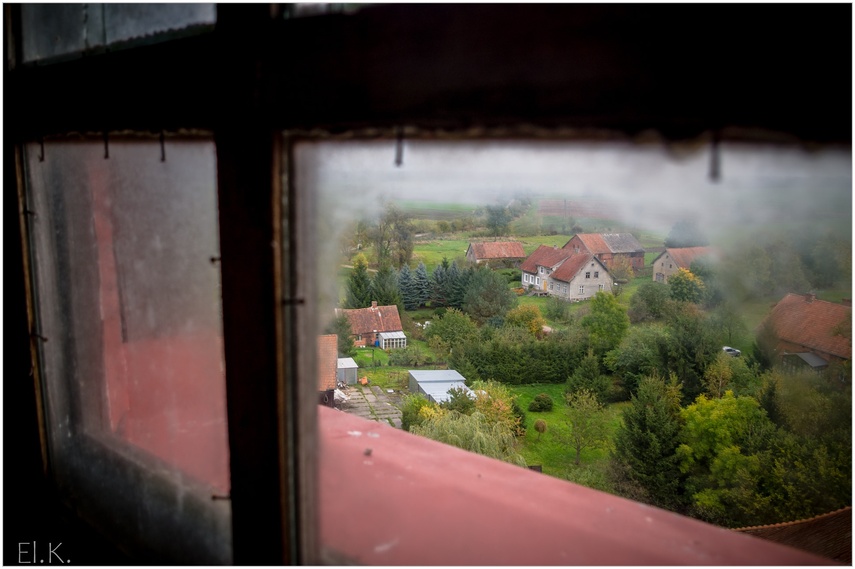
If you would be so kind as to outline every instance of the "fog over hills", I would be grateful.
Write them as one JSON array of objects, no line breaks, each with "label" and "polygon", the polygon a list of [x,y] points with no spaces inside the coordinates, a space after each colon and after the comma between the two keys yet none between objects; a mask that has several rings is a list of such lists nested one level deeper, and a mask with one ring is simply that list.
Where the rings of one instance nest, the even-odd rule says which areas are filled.
[{"label": "fog over hills", "polygon": [[852,194],[852,165],[850,148],[829,148],[810,152],[797,147],[721,144],[719,158],[721,177],[716,181],[710,177],[711,145],[673,146],[607,142],[478,141],[470,142],[404,141],[402,166],[395,166],[395,140],[304,143],[297,148],[297,180],[322,196],[321,204],[329,214],[332,203],[340,220],[372,214],[384,200],[411,200],[480,205],[500,202],[524,193],[530,196],[571,199],[587,198],[609,205],[619,219],[630,225],[665,232],[678,219],[692,219],[712,236],[752,225],[814,222],[827,223],[851,232]]}]

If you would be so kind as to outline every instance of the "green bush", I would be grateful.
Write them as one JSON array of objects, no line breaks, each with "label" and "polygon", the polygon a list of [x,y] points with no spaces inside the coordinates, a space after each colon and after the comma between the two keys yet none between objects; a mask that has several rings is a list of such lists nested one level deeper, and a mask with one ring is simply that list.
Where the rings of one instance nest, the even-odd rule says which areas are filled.
[{"label": "green bush", "polygon": [[412,426],[420,425],[423,419],[419,414],[420,409],[432,404],[421,394],[412,394],[404,397],[401,407],[402,413],[402,422],[401,429],[408,432]]},{"label": "green bush", "polygon": [[551,397],[545,393],[537,394],[529,405],[528,410],[532,412],[548,412],[552,410],[554,403]]}]

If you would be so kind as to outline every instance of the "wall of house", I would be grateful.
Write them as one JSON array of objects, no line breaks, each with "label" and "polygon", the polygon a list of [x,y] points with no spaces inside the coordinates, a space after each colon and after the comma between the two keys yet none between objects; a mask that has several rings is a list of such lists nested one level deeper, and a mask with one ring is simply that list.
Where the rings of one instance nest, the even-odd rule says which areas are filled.
[{"label": "wall of house", "polygon": [[[603,290],[609,293],[612,289],[612,279],[609,273],[597,263],[595,268],[588,267],[582,271],[568,283],[554,279],[549,278],[549,285],[547,291],[551,296],[556,296],[569,301],[578,301],[588,299],[600,291],[600,285],[603,285]],[[583,276],[590,268],[591,278],[587,279]],[[593,273],[599,270],[599,277],[595,278]],[[580,293],[578,288],[584,285],[584,292]],[[566,286],[566,294],[564,291]]]},{"label": "wall of house", "polygon": [[662,275],[663,280],[659,282],[667,282],[667,279],[673,274],[677,272],[679,268],[669,254],[665,253],[653,263],[653,279],[654,281],[658,280],[656,275]]}]

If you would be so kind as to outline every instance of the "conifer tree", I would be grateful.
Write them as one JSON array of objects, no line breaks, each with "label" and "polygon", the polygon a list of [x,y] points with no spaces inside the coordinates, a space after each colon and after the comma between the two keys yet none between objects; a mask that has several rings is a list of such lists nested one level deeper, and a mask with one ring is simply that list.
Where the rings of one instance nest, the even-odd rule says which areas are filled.
[{"label": "conifer tree", "polygon": [[346,296],[344,307],[351,309],[369,307],[371,302],[371,279],[368,274],[367,268],[367,262],[364,256],[360,252],[354,260],[354,267],[348,278]]},{"label": "conifer tree", "polygon": [[430,298],[431,291],[430,282],[426,267],[423,262],[420,262],[413,276],[412,282],[413,290],[416,301],[416,309],[420,306],[424,306]]},{"label": "conifer tree", "polygon": [[447,306],[447,298],[446,289],[447,273],[449,266],[448,260],[444,256],[442,263],[436,266],[431,277],[431,295],[430,300],[434,308]]},{"label": "conifer tree", "polygon": [[403,305],[400,292],[398,286],[398,280],[396,272],[392,266],[388,263],[381,266],[371,282],[371,299],[377,302],[379,306],[392,305],[397,305],[399,309],[403,309]]},{"label": "conifer tree", "polygon": [[661,378],[654,376],[644,378],[632,398],[630,407],[624,412],[623,420],[616,433],[614,441],[615,449],[613,457],[623,475],[643,488],[648,501],[654,505],[670,509],[677,509],[681,502],[681,476],[676,450],[680,443],[679,388],[673,375],[670,386]]},{"label": "conifer tree", "polygon": [[403,305],[405,310],[413,310],[418,308],[418,303],[413,276],[408,265],[404,264],[401,268],[398,274],[398,287]]}]

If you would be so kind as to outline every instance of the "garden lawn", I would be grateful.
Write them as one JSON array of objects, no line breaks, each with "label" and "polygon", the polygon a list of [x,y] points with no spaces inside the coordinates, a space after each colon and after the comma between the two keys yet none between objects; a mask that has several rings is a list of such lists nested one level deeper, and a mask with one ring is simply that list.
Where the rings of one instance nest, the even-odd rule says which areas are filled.
[{"label": "garden lawn", "polygon": [[[519,406],[526,412],[526,435],[519,439],[520,446],[519,451],[529,466],[541,465],[544,474],[572,481],[587,486],[608,492],[612,491],[607,475],[612,437],[620,425],[623,412],[629,405],[628,401],[608,405],[605,412],[608,413],[611,437],[607,445],[600,449],[584,449],[581,454],[581,465],[574,465],[575,451],[565,437],[569,434],[564,399],[564,384],[541,384],[539,385],[510,386],[513,393],[517,394]],[[530,412],[527,407],[538,393],[547,393],[553,400],[554,406],[551,412]],[[540,436],[534,428],[534,422],[542,418],[547,424],[547,431]]]}]

